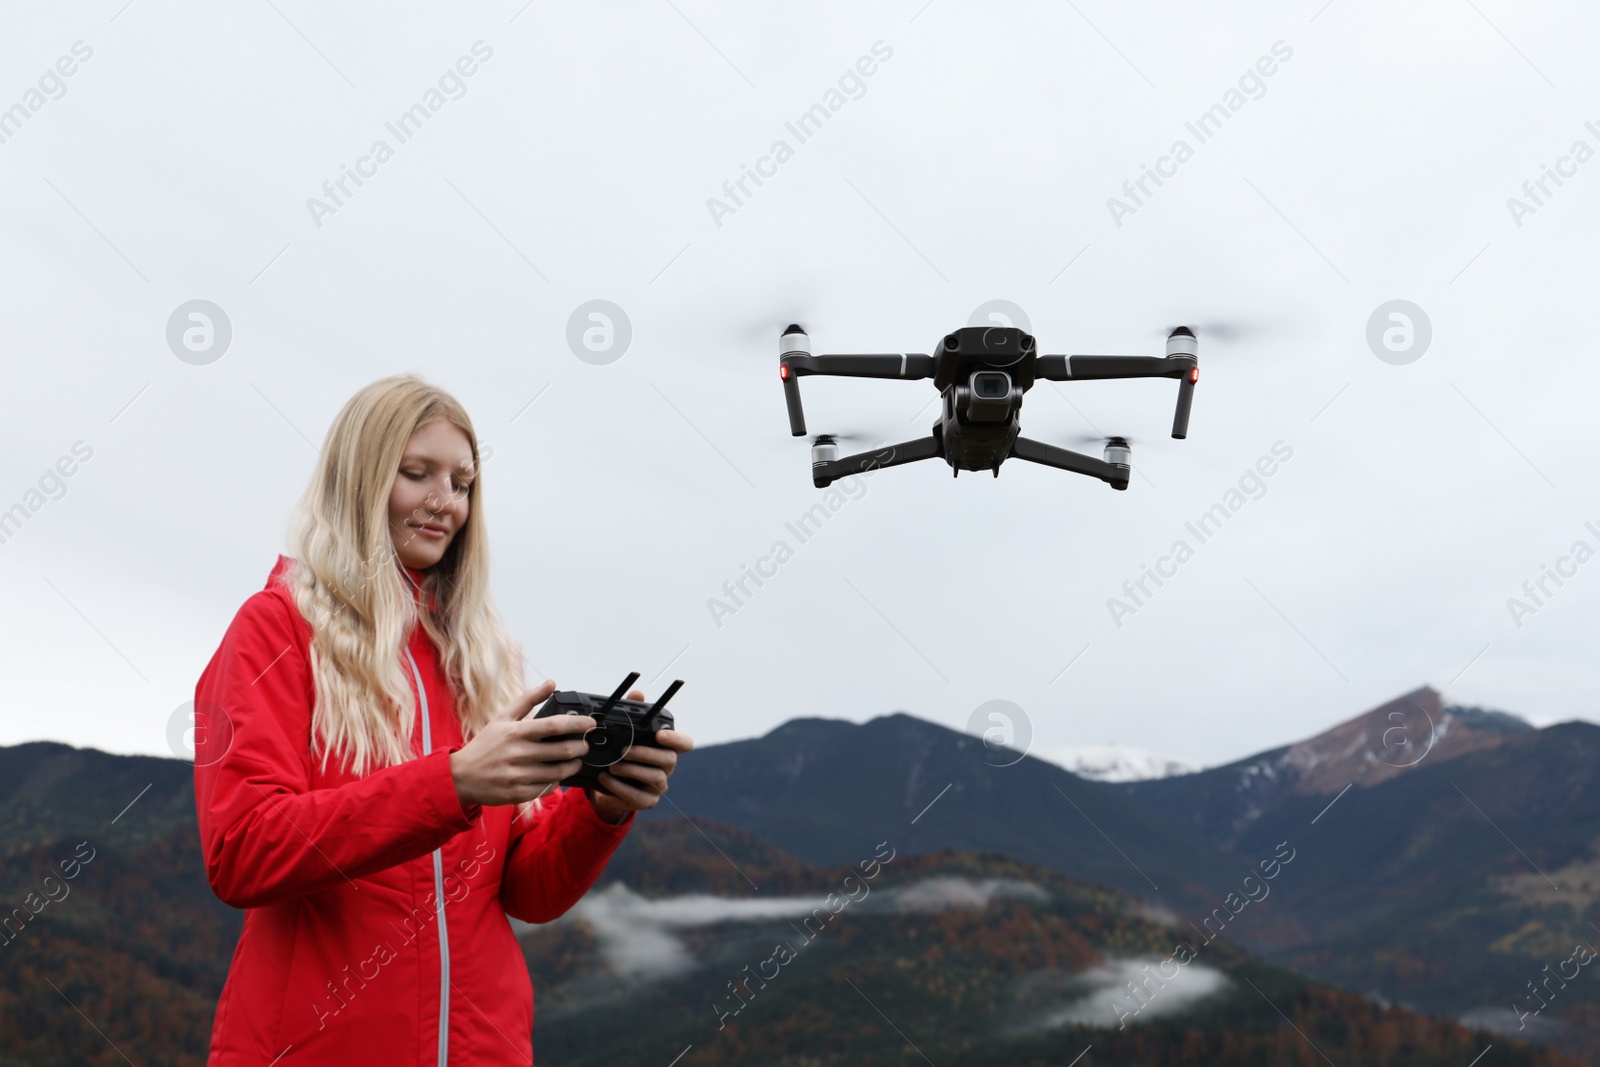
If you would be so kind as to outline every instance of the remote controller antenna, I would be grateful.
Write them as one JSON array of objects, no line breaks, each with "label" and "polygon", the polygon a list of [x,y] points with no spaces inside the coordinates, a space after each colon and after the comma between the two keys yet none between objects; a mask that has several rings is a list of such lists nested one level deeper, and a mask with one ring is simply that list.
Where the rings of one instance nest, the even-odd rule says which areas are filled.
[{"label": "remote controller antenna", "polygon": [[630,672],[626,678],[606,700],[596,715],[603,718],[615,705],[618,701],[622,699],[627,691],[640,676],[639,672]]},{"label": "remote controller antenna", "polygon": [[645,723],[653,722],[670,699],[679,689],[683,685],[683,680],[675,680],[649,709],[644,718]]}]

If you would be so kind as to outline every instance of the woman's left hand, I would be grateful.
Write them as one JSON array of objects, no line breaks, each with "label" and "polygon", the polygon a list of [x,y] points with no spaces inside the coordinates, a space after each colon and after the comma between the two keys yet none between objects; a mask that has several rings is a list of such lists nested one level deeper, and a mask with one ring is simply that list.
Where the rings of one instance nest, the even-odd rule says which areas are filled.
[{"label": "woman's left hand", "polygon": [[[678,755],[692,750],[695,741],[689,735],[672,729],[661,729],[654,734],[660,748],[647,745],[630,745],[621,759],[599,775],[599,781],[614,795],[607,795],[590,789],[586,791],[596,811],[604,821],[615,824],[624,821],[632,811],[653,808],[668,789],[668,779],[675,769]],[[645,699],[640,690],[627,693],[627,699],[641,701]]]}]

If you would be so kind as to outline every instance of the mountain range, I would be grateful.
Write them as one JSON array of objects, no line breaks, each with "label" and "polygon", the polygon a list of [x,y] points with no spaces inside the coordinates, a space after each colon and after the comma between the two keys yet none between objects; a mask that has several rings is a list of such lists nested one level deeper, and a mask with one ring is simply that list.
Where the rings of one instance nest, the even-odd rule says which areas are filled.
[{"label": "mountain range", "polygon": [[[1132,782],[1088,782],[1042,760],[1014,753],[1000,759],[978,739],[899,712],[857,725],[823,718],[792,720],[761,737],[697,751],[696,773],[672,787],[673,805],[650,818],[703,817],[738,826],[810,863],[845,863],[880,826],[901,824],[897,842],[912,855],[947,848],[995,853],[1128,892],[1179,918],[1203,937],[1226,925],[1226,938],[1311,977],[1438,1016],[1472,1021],[1508,1036],[1534,1037],[1600,1060],[1600,989],[1562,966],[1579,943],[1600,947],[1600,826],[1600,727],[1576,721],[1537,729],[1507,713],[1445,704],[1437,691],[1424,686],[1304,741],[1196,773]],[[1244,881],[1283,844],[1297,851],[1293,872],[1252,907]],[[1567,974],[1550,986],[1546,966]]]},{"label": "mountain range", "polygon": [[[1065,1063],[1093,1044],[1093,1063],[1468,1063],[1492,1042],[1496,1062],[1558,1064],[1600,1060],[1600,1001],[1578,970],[1576,943],[1599,945],[1600,857],[1600,728],[1572,722],[1536,730],[1513,715],[1448,705],[1424,687],[1302,742],[1194,773],[1134,781],[1089,781],[1053,764],[899,712],[864,723],[795,719],[759,738],[703,747],[684,759],[665,803],[642,816],[594,890],[558,923],[518,929],[538,993],[536,1039],[542,1063],[668,1061],[685,1050],[683,1063],[992,1062]],[[35,743],[0,750],[0,892],[10,908],[77,860],[67,894],[7,931],[0,985],[0,1064],[124,1063],[105,1035],[141,1063],[199,1064],[241,915],[211,896],[199,858],[188,763]],[[894,853],[871,897],[842,911],[829,932],[757,997],[746,976],[771,954],[775,938],[804,936],[819,899],[882,849]],[[1182,942],[1195,954],[1178,987],[1162,988],[1134,1025],[1119,1030],[1113,1008]],[[624,1010],[631,1028],[606,1025]]]}]

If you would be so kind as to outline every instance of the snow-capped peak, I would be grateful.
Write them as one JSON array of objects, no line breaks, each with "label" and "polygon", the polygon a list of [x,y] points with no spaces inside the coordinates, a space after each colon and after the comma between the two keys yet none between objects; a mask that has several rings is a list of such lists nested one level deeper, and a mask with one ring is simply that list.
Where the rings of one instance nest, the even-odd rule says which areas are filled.
[{"label": "snow-capped peak", "polygon": [[1162,778],[1191,773],[1204,769],[1204,765],[1197,761],[1133,747],[1112,745],[1108,746],[1060,746],[1031,748],[1029,754],[1057,765],[1081,777],[1104,782],[1128,782]]}]

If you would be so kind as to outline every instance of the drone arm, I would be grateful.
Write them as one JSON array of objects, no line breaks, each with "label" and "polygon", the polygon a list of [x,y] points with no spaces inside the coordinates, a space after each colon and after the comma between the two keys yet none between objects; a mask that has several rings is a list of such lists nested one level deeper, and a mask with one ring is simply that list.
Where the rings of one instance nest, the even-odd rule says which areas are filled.
[{"label": "drone arm", "polygon": [[1099,478],[1118,490],[1127,490],[1130,468],[1124,464],[1114,464],[1086,455],[1027,438],[1017,437],[1012,444],[1011,457],[1022,459],[1058,469]]},{"label": "drone arm", "polygon": [[793,375],[823,375],[913,380],[934,377],[934,357],[924,354],[818,354],[790,353],[781,358],[780,363],[789,366]]},{"label": "drone arm", "polygon": [[1186,438],[1195,384],[1198,379],[1197,340],[1188,328],[1178,328],[1168,337],[1166,357],[1090,355],[1042,355],[1037,358],[1035,372],[1037,377],[1055,381],[1078,380],[1096,380],[1143,377],[1178,377],[1180,384],[1171,435],[1175,439]]},{"label": "drone arm", "polygon": [[1187,371],[1188,364],[1181,361],[1162,357],[1108,355],[1040,355],[1036,362],[1036,377],[1055,381],[1116,379],[1150,377],[1179,377]]},{"label": "drone arm", "polygon": [[825,488],[835,480],[849,475],[864,473],[869,470],[899,465],[942,456],[944,451],[941,443],[934,435],[832,460],[813,463],[813,483],[818,488]]},{"label": "drone arm", "polygon": [[791,325],[780,338],[780,377],[783,383],[792,436],[804,436],[806,429],[798,382],[799,376],[822,375],[914,380],[934,377],[934,357],[923,354],[811,354],[808,335],[800,327]]},{"label": "drone arm", "polygon": [[786,352],[780,356],[780,377],[783,382],[792,436],[802,436],[807,432],[800,396],[798,378],[807,375],[820,375],[913,380],[934,377],[934,358],[924,354],[831,354],[813,355],[802,352]]}]

